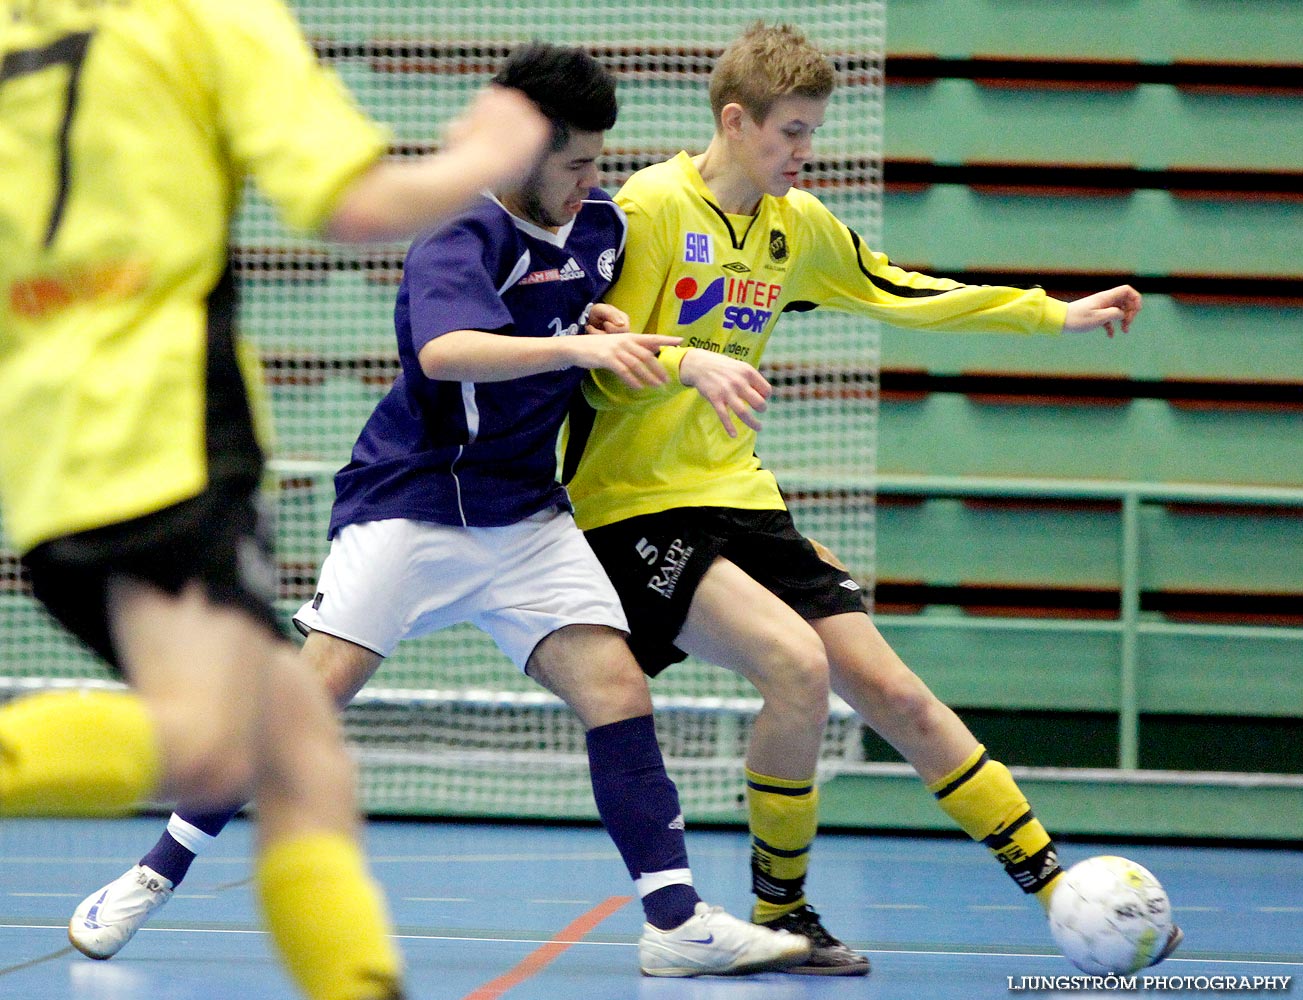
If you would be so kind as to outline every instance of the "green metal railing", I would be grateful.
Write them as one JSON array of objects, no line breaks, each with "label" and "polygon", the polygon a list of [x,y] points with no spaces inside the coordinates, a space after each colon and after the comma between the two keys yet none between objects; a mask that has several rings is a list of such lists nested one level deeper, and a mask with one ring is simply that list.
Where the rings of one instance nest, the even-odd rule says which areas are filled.
[{"label": "green metal railing", "polygon": [[883,475],[877,479],[878,494],[900,496],[1115,500],[1121,502],[1120,614],[1116,622],[1050,622],[1043,620],[966,619],[961,623],[924,617],[880,616],[879,621],[905,622],[915,628],[958,627],[973,630],[1018,627],[1113,633],[1120,637],[1118,765],[1122,771],[1136,770],[1138,763],[1140,709],[1138,695],[1140,637],[1147,634],[1214,636],[1297,644],[1303,671],[1303,628],[1157,622],[1141,620],[1141,549],[1140,510],[1146,503],[1206,503],[1303,509],[1303,488],[1262,487],[1085,480],[1019,479]]}]

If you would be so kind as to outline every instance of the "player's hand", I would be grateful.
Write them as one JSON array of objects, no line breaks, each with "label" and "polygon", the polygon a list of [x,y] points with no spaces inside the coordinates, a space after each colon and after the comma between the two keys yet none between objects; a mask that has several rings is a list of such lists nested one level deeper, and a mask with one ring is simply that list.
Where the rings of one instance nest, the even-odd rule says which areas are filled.
[{"label": "player's hand", "polygon": [[517,184],[529,175],[544,153],[553,133],[550,121],[524,93],[513,88],[490,85],[480,92],[475,99],[446,130],[446,147],[474,151],[477,159],[485,164],[483,186],[487,188]]},{"label": "player's hand", "polygon": [[1115,326],[1119,324],[1124,333],[1129,331],[1131,323],[1142,307],[1142,295],[1129,285],[1122,285],[1069,303],[1063,332],[1084,332],[1102,327],[1110,338],[1115,335]]},{"label": "player's hand", "polygon": [[693,387],[711,404],[730,437],[736,437],[738,432],[734,422],[735,418],[758,432],[762,426],[756,414],[765,411],[772,388],[760,372],[747,363],[698,348],[686,351],[680,365],[680,380],[683,385]]},{"label": "player's hand", "polygon": [[679,345],[681,338],[648,334],[614,333],[603,336],[578,336],[566,338],[573,357],[573,365],[588,369],[602,369],[612,371],[630,388],[637,389],[661,386],[669,382],[669,375],[656,356],[660,348]]},{"label": "player's hand", "polygon": [[630,322],[627,314],[615,307],[605,303],[596,303],[591,306],[585,322],[585,334],[613,334],[630,332]]}]

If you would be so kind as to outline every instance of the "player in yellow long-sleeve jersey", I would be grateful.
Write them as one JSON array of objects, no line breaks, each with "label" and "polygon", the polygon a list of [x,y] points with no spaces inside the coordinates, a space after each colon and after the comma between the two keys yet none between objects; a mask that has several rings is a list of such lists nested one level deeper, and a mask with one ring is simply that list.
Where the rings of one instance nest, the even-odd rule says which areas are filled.
[{"label": "player in yellow long-sleeve jersey", "polygon": [[[565,465],[576,517],[619,592],[631,625],[631,645],[645,671],[654,674],[688,654],[730,668],[753,682],[764,698],[746,757],[756,921],[802,933],[817,944],[810,961],[787,972],[830,975],[865,975],[869,963],[830,934],[805,899],[804,883],[817,824],[816,763],[832,689],[911,763],[944,810],[972,837],[986,844],[1021,888],[1047,904],[1060,871],[1053,843],[1005,767],[989,757],[963,723],[891,650],[868,617],[853,577],[796,531],[775,480],[756,455],[758,420],[770,390],[756,366],[782,312],[833,307],[920,329],[1046,334],[1127,327],[1142,305],[1139,293],[1124,285],[1066,305],[1037,290],[965,285],[896,268],[806,192],[794,189],[836,81],[830,61],[792,27],[757,24],[726,49],[713,70],[709,89],[716,132],[704,154],[679,156],[634,174],[616,197],[629,218],[628,265],[605,299],[629,315],[631,330],[683,337],[682,345],[659,351],[671,380],[664,388],[632,391],[597,372],[585,386],[590,409],[572,415]],[[1178,931],[1155,959],[1177,946]]]},{"label": "player in yellow long-sleeve jersey", "polygon": [[0,815],[112,814],[150,796],[218,807],[253,796],[259,809],[258,887],[268,926],[293,976],[312,1000],[390,1000],[402,996],[402,971],[380,892],[371,880],[358,847],[352,773],[327,697],[279,630],[272,607],[277,581],[256,499],[264,458],[253,428],[255,371],[233,332],[234,286],[227,258],[228,232],[244,178],[250,175],[291,225],[342,240],[394,239],[438,222],[490,185],[526,176],[548,138],[546,118],[519,92],[495,89],[481,95],[444,153],[408,162],[382,161],[387,137],[358,111],[336,79],[321,68],[281,0],[0,0],[0,502],[7,532],[47,610],[126,678],[134,692],[37,694],[0,707]]}]

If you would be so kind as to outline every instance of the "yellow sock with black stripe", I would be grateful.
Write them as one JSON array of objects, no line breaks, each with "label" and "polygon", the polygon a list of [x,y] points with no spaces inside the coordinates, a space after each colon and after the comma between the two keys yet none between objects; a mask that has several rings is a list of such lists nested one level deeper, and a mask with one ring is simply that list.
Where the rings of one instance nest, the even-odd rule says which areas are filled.
[{"label": "yellow sock with black stripe", "polygon": [[973,839],[984,843],[1024,892],[1036,895],[1043,906],[1048,907],[1054,884],[1061,873],[1054,844],[1044,827],[1034,815],[1025,797],[1004,765],[989,758],[985,747],[979,746],[962,764],[940,780],[928,785],[943,810]]},{"label": "yellow sock with black stripe", "polygon": [[141,699],[130,692],[51,692],[22,697],[0,708],[0,816],[102,816],[123,814],[157,790],[161,768],[155,723]]},{"label": "yellow sock with black stripe", "polygon": [[402,962],[391,936],[391,926],[381,891],[369,875],[358,842],[343,833],[318,831],[281,838],[265,849],[257,865],[255,877],[267,926],[293,977],[310,1000],[401,1000]]},{"label": "yellow sock with black stripe", "polygon": [[757,922],[771,921],[797,909],[805,903],[804,884],[809,862],[809,852],[817,831],[818,791],[813,779],[795,780],[761,775],[747,768],[745,774],[752,846],[752,868],[753,890],[757,898],[752,917]]}]

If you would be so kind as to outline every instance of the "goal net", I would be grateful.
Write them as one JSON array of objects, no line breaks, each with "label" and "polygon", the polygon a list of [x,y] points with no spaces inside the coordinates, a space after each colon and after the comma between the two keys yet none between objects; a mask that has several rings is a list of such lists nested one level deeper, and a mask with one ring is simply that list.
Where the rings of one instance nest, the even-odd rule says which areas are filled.
[{"label": "goal net", "polygon": [[[872,244],[880,237],[884,0],[790,4],[764,0],[744,10],[696,0],[430,4],[424,0],[298,0],[293,4],[307,36],[368,111],[393,128],[396,156],[434,149],[442,129],[518,43],[535,39],[584,46],[613,70],[619,83],[620,119],[608,138],[601,183],[612,193],[632,171],[685,150],[702,151],[714,130],[706,94],[708,73],[721,48],[752,20],[792,21],[834,58],[840,77],[804,183]],[[272,468],[277,485],[281,604],[286,617],[313,594],[333,492],[332,475],[347,459],[356,434],[398,371],[391,314],[405,247],[338,248],[289,234],[253,193],[235,228],[235,263],[242,293],[241,330],[261,349],[278,438]],[[344,717],[362,767],[362,801],[373,812],[553,818],[594,816],[582,728],[566,707],[518,673],[487,637],[467,625],[400,646]],[[760,456],[777,474],[799,526],[837,552],[872,593],[878,330],[866,320],[820,311],[786,317],[768,346],[764,369],[776,389],[760,440]],[[694,818],[729,818],[741,808],[742,759],[759,700],[751,686],[722,669],[688,660],[652,682],[659,735],[686,813]],[[104,668],[56,629],[30,599],[11,553],[3,561],[0,682],[10,693],[47,686],[107,684]],[[822,757],[821,777],[862,756],[860,724],[836,702]]]}]

